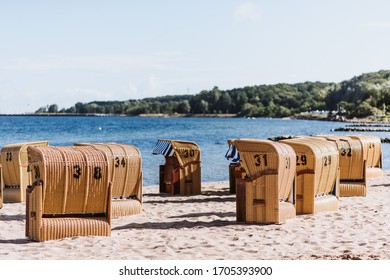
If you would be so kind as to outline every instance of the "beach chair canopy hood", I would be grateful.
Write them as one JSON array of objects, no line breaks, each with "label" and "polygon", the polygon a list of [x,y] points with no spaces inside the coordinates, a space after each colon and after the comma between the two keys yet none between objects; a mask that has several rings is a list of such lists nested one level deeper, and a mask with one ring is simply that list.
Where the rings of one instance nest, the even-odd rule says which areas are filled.
[{"label": "beach chair canopy hood", "polygon": [[174,152],[171,141],[169,140],[158,140],[158,141],[153,151],[153,154],[156,155],[161,154],[165,156],[165,157],[174,155]]},{"label": "beach chair canopy hood", "polygon": [[112,184],[112,216],[115,217],[131,215],[140,213],[142,209],[142,161],[141,154],[138,148],[132,145],[112,142],[107,143],[75,143],[75,146],[90,146],[104,152],[107,156],[109,164],[109,178]]},{"label": "beach chair canopy hood", "polygon": [[45,147],[28,147],[29,162],[32,172],[32,177],[34,181],[43,181],[43,205],[44,213],[49,214],[80,213],[98,213],[105,212],[106,202],[107,202],[109,178],[108,173],[108,160],[106,155],[102,152],[92,147],[58,147],[49,146]]},{"label": "beach chair canopy hood", "polygon": [[110,181],[112,182],[113,186],[112,192],[113,198],[137,196],[142,177],[142,161],[141,154],[138,148],[132,145],[111,142],[109,143],[75,143],[74,146],[91,146],[104,152],[108,156],[110,167]]},{"label": "beach chair canopy hood", "polygon": [[235,143],[234,145],[234,140],[229,139],[228,142],[229,147],[225,155],[225,158],[233,163],[238,163],[240,160],[240,156],[239,151],[238,153]]},{"label": "beach chair canopy hood", "polygon": [[188,141],[174,140],[158,140],[158,141],[153,151],[153,154],[161,154],[165,156],[165,157],[174,156],[176,157],[181,167],[182,167],[194,161],[200,161],[200,148],[196,143]]},{"label": "beach chair canopy hood", "polygon": [[250,178],[255,178],[261,176],[261,174],[280,173],[282,172],[285,176],[283,177],[292,177],[295,172],[295,152],[290,146],[268,140],[240,139],[242,140],[235,140],[234,145],[240,154],[241,160],[241,164]]},{"label": "beach chair canopy hood", "polygon": [[229,147],[224,157],[232,163],[239,163],[241,160],[241,156],[239,151],[237,148],[236,142],[242,141],[247,142],[255,142],[259,140],[260,139],[246,138],[242,138],[238,139],[228,139],[227,142]]},{"label": "beach chair canopy hood", "polygon": [[350,135],[351,138],[359,140],[363,146],[364,156],[364,158],[367,162],[367,166],[368,168],[377,167],[381,168],[382,153],[382,146],[380,137],[372,135]]}]

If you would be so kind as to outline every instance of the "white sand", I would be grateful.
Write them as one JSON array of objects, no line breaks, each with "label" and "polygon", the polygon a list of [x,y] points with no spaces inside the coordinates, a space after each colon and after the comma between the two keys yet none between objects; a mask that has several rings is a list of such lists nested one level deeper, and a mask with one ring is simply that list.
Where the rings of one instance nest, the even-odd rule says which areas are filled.
[{"label": "white sand", "polygon": [[17,260],[33,260],[37,259],[52,260],[98,260],[102,259],[121,260],[128,259],[151,260],[187,260],[194,259],[198,260],[265,259],[269,260],[290,259],[362,259],[366,260],[375,259],[390,260],[390,172],[386,172],[382,178],[370,179],[366,197],[341,198],[339,211],[322,213],[311,215],[301,215],[280,225],[249,225],[236,222],[236,211],[235,195],[228,193],[228,182],[202,183],[203,194],[198,196],[175,196],[158,193],[158,186],[144,187],[144,199],[143,210],[141,214],[113,219],[111,237],[79,237],[41,242],[31,241],[25,237],[25,203],[5,203],[0,212],[0,259]]}]

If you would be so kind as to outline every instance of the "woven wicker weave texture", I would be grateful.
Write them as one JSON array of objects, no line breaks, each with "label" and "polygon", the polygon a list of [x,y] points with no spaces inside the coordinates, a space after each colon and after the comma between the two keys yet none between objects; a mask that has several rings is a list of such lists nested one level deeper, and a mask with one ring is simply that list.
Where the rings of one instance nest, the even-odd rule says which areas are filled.
[{"label": "woven wicker weave texture", "polygon": [[42,181],[42,185],[34,188],[28,194],[26,220],[26,235],[32,239],[40,241],[83,235],[110,235],[111,192],[109,182],[109,163],[105,153],[92,147],[46,147],[28,147],[29,162],[32,173],[33,181]]},{"label": "woven wicker weave texture", "polygon": [[116,143],[75,143],[75,146],[90,146],[100,150],[106,154],[109,161],[109,170],[110,180],[112,183],[112,216],[115,217],[131,215],[140,213],[142,210],[142,160],[140,152],[138,148],[132,145]]},{"label": "woven wicker weave texture", "polygon": [[240,155],[240,165],[245,171],[245,178],[236,178],[237,198],[237,220],[252,223],[281,223],[288,219],[295,217],[296,213],[294,203],[295,199],[293,185],[296,168],[296,156],[294,151],[290,146],[280,143],[273,142],[268,140],[240,139],[229,143],[235,145]]},{"label": "woven wicker weave texture", "polygon": [[360,141],[363,147],[364,160],[366,161],[366,169],[367,167],[366,174],[367,178],[372,178],[379,177],[383,176],[382,163],[382,146],[380,138],[376,136],[370,135],[350,135],[351,139],[356,139]]},{"label": "woven wicker weave texture", "polygon": [[325,211],[331,211],[338,210],[339,184],[339,156],[336,144],[328,141],[324,141],[313,137],[301,137],[292,139],[282,140],[280,142],[290,145],[296,152],[297,165],[296,174],[296,192],[297,200],[296,202],[297,214],[310,214]]},{"label": "woven wicker weave texture", "polygon": [[350,137],[346,136],[332,135],[323,135],[319,136],[316,136],[327,141],[334,142],[337,146],[339,153],[340,179],[340,196],[344,197],[347,196],[366,196],[366,162],[364,158],[363,147],[362,143],[358,139],[354,139]]},{"label": "woven wicker weave texture", "polygon": [[4,202],[20,202],[25,201],[26,197],[26,190],[27,186],[31,184],[30,177],[28,170],[28,166],[27,147],[32,146],[47,146],[49,142],[45,141],[38,141],[36,142],[30,142],[20,143],[5,145],[1,150],[0,154],[1,158],[1,162],[3,169],[4,183],[5,187],[3,196]]}]

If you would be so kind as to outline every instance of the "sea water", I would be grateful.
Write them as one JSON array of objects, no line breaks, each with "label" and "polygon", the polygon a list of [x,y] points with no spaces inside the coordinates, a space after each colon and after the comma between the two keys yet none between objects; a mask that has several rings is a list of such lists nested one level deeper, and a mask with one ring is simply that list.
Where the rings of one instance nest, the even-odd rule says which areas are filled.
[{"label": "sea water", "polygon": [[[72,145],[77,142],[117,142],[136,146],[140,151],[142,156],[143,182],[144,186],[155,185],[159,183],[159,165],[165,162],[163,155],[153,155],[152,152],[158,139],[186,140],[196,142],[201,150],[202,167],[201,172],[202,181],[213,181],[228,180],[228,169],[229,161],[224,157],[228,148],[227,139],[250,138],[265,139],[276,136],[287,135],[335,134],[342,135],[364,133],[334,132],[335,128],[346,126],[338,122],[280,119],[269,119],[259,118],[255,119],[237,118],[175,118],[141,117],[97,116],[0,116],[0,147],[9,144],[33,141],[48,141],[51,146],[64,145]],[[382,144],[383,152],[383,168],[387,170],[390,166],[390,144]],[[367,132],[363,134],[376,135],[382,138],[389,137],[389,133],[383,132]]]}]

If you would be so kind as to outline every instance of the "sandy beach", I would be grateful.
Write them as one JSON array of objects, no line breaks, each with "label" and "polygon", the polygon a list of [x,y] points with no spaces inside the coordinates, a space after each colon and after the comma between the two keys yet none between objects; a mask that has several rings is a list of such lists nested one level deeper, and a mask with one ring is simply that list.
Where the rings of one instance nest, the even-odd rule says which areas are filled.
[{"label": "sandy beach", "polygon": [[111,237],[78,237],[42,242],[31,241],[25,237],[25,203],[5,203],[0,212],[0,259],[7,260],[177,260],[309,260],[319,259],[324,260],[336,259],[390,260],[390,172],[386,172],[383,177],[368,180],[367,197],[340,197],[340,210],[333,212],[328,212],[311,215],[300,215],[280,225],[250,225],[236,222],[236,207],[235,196],[229,193],[229,185],[227,181],[202,183],[202,195],[194,196],[175,196],[158,193],[158,186],[144,186],[143,210],[141,214],[113,219]]}]

